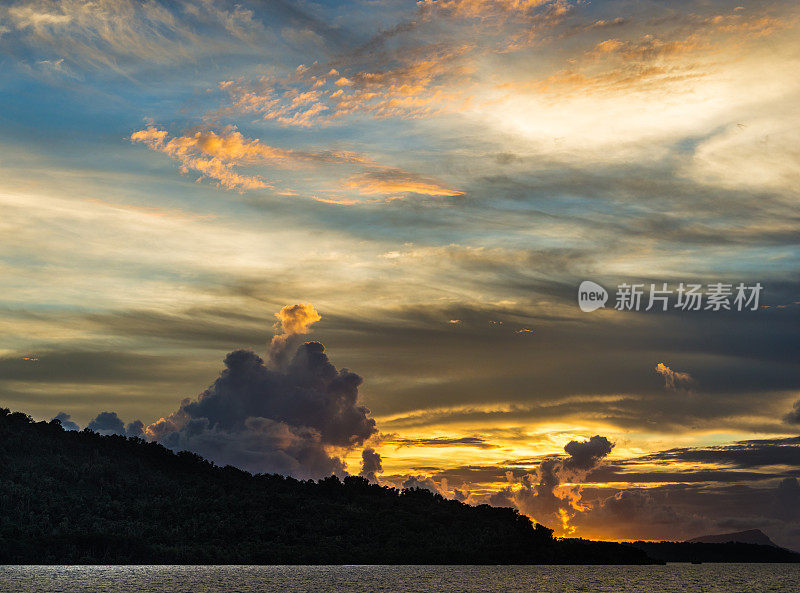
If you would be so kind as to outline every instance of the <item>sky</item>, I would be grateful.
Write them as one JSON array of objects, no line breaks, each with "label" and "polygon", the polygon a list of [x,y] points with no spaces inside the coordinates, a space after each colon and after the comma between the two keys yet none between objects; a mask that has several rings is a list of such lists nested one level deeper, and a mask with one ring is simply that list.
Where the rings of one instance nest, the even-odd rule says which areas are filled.
[{"label": "sky", "polygon": [[[799,9],[794,2],[498,0],[221,1],[23,0],[0,6],[0,405],[70,427],[139,436],[247,469],[313,478],[351,473],[394,487],[420,486],[462,501],[513,507],[564,535],[607,539],[677,539],[759,527],[779,544],[800,549],[800,256],[800,76]],[[588,313],[579,308],[578,288],[587,279],[607,289],[606,305]],[[701,308],[676,306],[680,284],[700,286]],[[643,285],[642,307],[618,305],[621,285]],[[737,285],[762,287],[757,301],[738,308],[734,299]],[[707,306],[717,284],[730,285],[729,309]],[[653,288],[672,291],[666,306],[647,307]]]}]

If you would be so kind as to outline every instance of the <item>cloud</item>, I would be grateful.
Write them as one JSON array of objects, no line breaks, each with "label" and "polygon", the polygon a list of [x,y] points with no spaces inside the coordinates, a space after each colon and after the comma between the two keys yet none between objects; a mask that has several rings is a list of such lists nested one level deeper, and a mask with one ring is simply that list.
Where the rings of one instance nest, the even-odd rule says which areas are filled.
[{"label": "cloud", "polygon": [[226,189],[244,190],[263,189],[273,187],[258,176],[238,174],[234,169],[237,163],[231,159],[235,156],[246,156],[253,159],[255,152],[264,158],[269,153],[271,158],[279,158],[280,153],[272,154],[268,147],[261,146],[255,141],[245,143],[237,132],[232,132],[237,138],[221,138],[212,132],[206,134],[198,132],[191,136],[181,136],[167,139],[168,133],[153,126],[149,126],[144,130],[135,131],[130,137],[131,142],[142,142],[154,150],[164,153],[180,162],[180,169],[183,174],[193,170],[201,174],[200,179],[205,178],[216,181],[217,185]]},{"label": "cloud", "polygon": [[422,489],[427,490],[436,494],[441,494],[442,492],[439,484],[436,483],[432,478],[425,476],[408,476],[401,484],[401,489]]},{"label": "cloud", "polygon": [[655,367],[655,371],[664,377],[666,388],[673,391],[682,390],[688,391],[693,381],[692,377],[687,373],[674,371],[670,367],[663,363],[659,362]]},{"label": "cloud", "polygon": [[175,3],[158,0],[143,2],[136,0],[97,0],[91,3],[80,0],[30,0],[4,3],[0,10],[0,17],[9,32],[17,36],[12,52],[24,57],[31,52],[52,52],[85,69],[106,69],[124,74],[146,65],[169,65],[192,60],[211,53],[215,55],[238,52],[261,45],[262,54],[264,41],[272,37],[251,10],[236,5],[229,11],[222,2],[203,0],[185,0],[176,8]]},{"label": "cloud", "polygon": [[269,359],[275,368],[283,368],[287,363],[294,350],[302,340],[302,336],[308,333],[310,326],[322,318],[311,304],[286,305],[274,315],[278,320],[280,332],[273,337],[268,348]]},{"label": "cloud", "polygon": [[784,416],[784,420],[788,423],[793,424],[800,424],[800,399],[794,403],[792,411],[791,411]]},{"label": "cloud", "polygon": [[572,470],[587,471],[597,466],[601,459],[610,454],[615,445],[607,438],[596,434],[587,441],[571,441],[563,448],[570,457],[563,464],[564,468]]},{"label": "cloud", "polygon": [[271,189],[273,185],[259,176],[240,173],[239,167],[291,168],[326,165],[373,166],[374,162],[356,153],[342,150],[308,151],[280,148],[266,144],[257,139],[247,139],[234,126],[227,126],[218,131],[206,128],[190,131],[183,135],[170,137],[166,130],[150,125],[144,129],[135,131],[130,136],[130,142],[141,143],[178,161],[182,173],[193,171],[201,173],[201,177],[214,181],[219,187],[242,191],[258,189]]},{"label": "cloud", "polygon": [[[649,5],[623,8],[616,2],[590,11],[581,3],[564,0],[425,0],[411,18],[374,35],[370,40],[333,61],[301,66],[286,76],[265,76],[254,82],[226,81],[223,88],[231,95],[223,113],[252,113],[287,126],[309,127],[329,124],[346,116],[364,115],[376,118],[419,118],[455,112],[487,113],[509,119],[508,100],[518,94],[611,94],[616,96],[641,91],[681,91],[679,85],[710,76],[719,67],[721,49],[730,51],[791,26],[792,19],[784,17],[781,5],[768,7],[756,17],[730,13],[729,6],[713,4],[693,13],[676,12]],[[525,116],[549,108],[548,101],[528,106]],[[572,106],[563,105],[564,117],[575,116]],[[485,91],[493,85],[502,92],[493,97]],[[477,20],[482,33],[478,38],[473,35]],[[603,37],[612,27],[617,37]]]},{"label": "cloud", "polygon": [[[352,56],[346,56],[340,61],[299,68],[287,76],[266,76],[252,82],[227,80],[219,86],[229,95],[228,103],[218,111],[225,115],[252,113],[285,126],[307,127],[327,125],[350,115],[366,115],[378,118],[400,117],[404,118],[428,116],[446,111],[457,111],[464,108],[464,100],[453,84],[454,79],[465,78],[468,70],[458,64],[467,55],[470,46],[464,43],[446,44],[412,43],[401,50],[384,53],[356,53]],[[339,75],[338,68],[348,72],[347,76]],[[377,63],[371,60],[379,55]]]},{"label": "cloud", "polygon": [[[322,343],[307,342],[298,346],[280,366],[267,367],[261,358],[251,351],[239,350],[229,353],[225,360],[225,369],[210,387],[193,400],[184,400],[176,412],[148,426],[145,431],[148,437],[176,450],[187,449],[198,453],[220,464],[230,464],[254,472],[275,472],[303,478],[317,478],[333,474],[342,475],[346,469],[338,454],[359,446],[377,432],[374,419],[369,418],[369,410],[358,403],[358,389],[362,381],[361,377],[346,369],[338,370],[329,362]],[[284,307],[277,315],[284,331],[294,332],[277,336],[299,336],[320,317],[310,305]],[[283,342],[282,347],[288,347],[290,342]]]},{"label": "cloud", "polygon": [[792,90],[788,83],[785,90],[766,105],[761,114],[745,118],[747,123],[732,122],[700,143],[682,172],[702,184],[733,189],[748,189],[752,191],[768,191],[790,196],[800,182],[800,144],[790,130],[800,125],[800,118],[792,107],[796,103],[799,90],[795,83]]},{"label": "cloud", "polygon": [[382,441],[387,444],[393,444],[399,447],[412,446],[435,447],[469,447],[481,449],[495,449],[501,446],[488,442],[482,438],[473,436],[471,437],[443,437],[421,438],[409,438],[387,437]]},{"label": "cloud", "polygon": [[285,305],[275,316],[279,321],[282,332],[286,334],[304,334],[308,333],[310,326],[322,318],[312,305],[308,304]]},{"label": "cloud", "polygon": [[[211,129],[201,129],[171,138],[166,130],[151,125],[130,134],[131,143],[141,143],[178,161],[182,173],[193,171],[202,174],[198,180],[205,178],[213,181],[221,188],[242,191],[274,188],[273,184],[260,176],[241,173],[240,167],[261,167],[282,168],[315,165],[344,165],[350,167],[368,167],[373,169],[352,176],[340,183],[343,187],[367,196],[379,196],[385,201],[414,194],[438,197],[452,197],[463,195],[463,191],[448,187],[438,181],[400,169],[375,169],[377,163],[350,151],[334,150],[312,152],[279,148],[262,143],[259,139],[247,139],[234,127],[228,126],[218,132]],[[350,205],[362,202],[358,200],[316,197],[316,201]]]},{"label": "cloud", "polygon": [[786,477],[779,482],[776,493],[776,497],[779,509],[785,518],[791,520],[795,520],[800,519],[800,483],[796,477]]},{"label": "cloud", "polygon": [[372,483],[378,483],[377,474],[383,471],[381,455],[372,448],[368,447],[363,449],[362,454],[362,467],[359,475],[367,479]]},{"label": "cloud", "polygon": [[[567,458],[549,457],[542,460],[535,474],[526,474],[517,480],[510,471],[506,477],[510,484],[505,490],[508,500],[522,512],[540,523],[558,527],[564,535],[571,535],[576,529],[570,522],[573,516],[586,508],[581,503],[581,486],[575,483],[585,478],[589,471],[597,467],[615,446],[605,437],[596,434],[587,441],[570,441],[564,446]],[[565,484],[568,479],[571,483]]]},{"label": "cloud", "polygon": [[[472,504],[490,504],[494,506],[514,507],[534,520],[549,526],[553,526],[564,535],[571,535],[575,530],[572,520],[575,515],[589,509],[581,500],[581,483],[593,469],[600,467],[615,445],[605,437],[596,435],[585,441],[570,441],[564,447],[566,457],[546,457],[539,462],[534,473],[525,473],[520,475],[511,469],[504,469],[506,487],[485,494],[471,492],[467,480],[476,478],[483,482],[494,482],[502,471],[495,467],[478,468],[474,467],[462,468],[466,471],[445,471],[436,475],[440,478],[439,484],[430,476],[408,476],[402,484],[403,488],[418,487]],[[462,486],[451,490],[448,484],[448,478],[465,480]]]},{"label": "cloud", "polygon": [[76,423],[71,420],[71,415],[64,412],[60,412],[52,419],[60,422],[63,429],[69,431],[76,431],[80,430],[80,426]]},{"label": "cloud", "polygon": [[462,195],[463,191],[447,187],[436,181],[408,172],[397,169],[389,169],[378,171],[372,171],[351,177],[345,184],[348,188],[357,190],[360,194],[373,195],[396,195],[419,194],[437,197],[451,197]]},{"label": "cloud", "polygon": [[117,435],[131,437],[142,437],[144,424],[139,420],[129,423],[126,427],[123,421],[119,418],[116,412],[100,412],[87,426],[88,429],[103,435]]},{"label": "cloud", "polygon": [[677,448],[660,451],[639,457],[637,460],[645,463],[652,462],[717,464],[739,468],[755,468],[773,465],[786,465],[800,468],[800,437],[789,437],[785,438],[745,440],[730,444],[711,447],[691,447]]}]

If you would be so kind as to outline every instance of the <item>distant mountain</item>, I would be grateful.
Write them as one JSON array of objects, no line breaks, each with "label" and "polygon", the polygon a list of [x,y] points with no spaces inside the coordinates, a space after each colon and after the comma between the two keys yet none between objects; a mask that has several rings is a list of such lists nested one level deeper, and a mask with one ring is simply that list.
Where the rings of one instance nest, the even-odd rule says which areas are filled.
[{"label": "distant mountain", "polygon": [[630,544],[642,551],[655,560],[666,562],[719,563],[800,563],[800,554],[777,546],[738,542],[718,543],[690,542],[644,542],[640,541]]},{"label": "distant mountain", "polygon": [[689,543],[729,543],[727,542],[767,545],[777,547],[768,536],[758,529],[752,529],[743,531],[723,534],[709,535],[701,536],[686,541]]},{"label": "distant mountain", "polygon": [[773,543],[768,536],[758,529],[723,534],[701,536],[684,542],[636,542],[632,545],[648,554],[651,558],[667,562],[752,562],[775,563],[800,563],[800,554],[780,547]]},{"label": "distant mountain", "polygon": [[174,453],[159,444],[90,432],[64,431],[58,421],[34,423],[28,416],[0,408],[0,564],[582,564],[655,564],[645,553],[629,545],[581,540],[555,540],[550,529],[533,523],[514,509],[467,505],[421,489],[399,490],[371,484],[361,477],[327,478],[313,483],[275,475],[253,475],[232,467],[219,467],[190,452]]}]

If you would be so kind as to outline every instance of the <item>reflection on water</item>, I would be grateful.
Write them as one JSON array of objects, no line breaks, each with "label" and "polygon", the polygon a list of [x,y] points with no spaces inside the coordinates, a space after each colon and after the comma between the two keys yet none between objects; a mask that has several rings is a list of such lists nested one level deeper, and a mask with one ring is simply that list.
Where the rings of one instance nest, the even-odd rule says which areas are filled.
[{"label": "reflection on water", "polygon": [[772,564],[671,564],[666,566],[6,566],[0,567],[0,591],[19,593],[89,592],[96,593],[200,593],[329,592],[440,593],[446,591],[508,593],[594,592],[713,593],[761,592],[794,593],[800,592],[800,565]]}]

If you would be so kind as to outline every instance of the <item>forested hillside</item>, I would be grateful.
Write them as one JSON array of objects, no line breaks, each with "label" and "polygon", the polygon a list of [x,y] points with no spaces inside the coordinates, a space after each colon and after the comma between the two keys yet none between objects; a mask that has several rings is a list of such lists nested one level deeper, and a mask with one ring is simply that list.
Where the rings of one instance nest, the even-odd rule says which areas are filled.
[{"label": "forested hillside", "polygon": [[314,483],[275,475],[253,475],[231,467],[219,467],[189,452],[175,454],[158,444],[116,436],[101,436],[90,431],[67,432],[56,421],[35,423],[26,415],[0,409],[0,564],[119,563],[211,563],[216,564],[327,563],[649,563],[646,553],[622,544],[554,541],[550,530],[509,509],[466,505],[423,490],[397,490],[374,485],[359,477],[329,478]]}]

